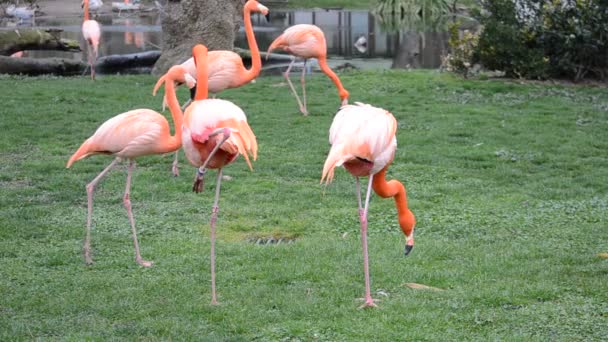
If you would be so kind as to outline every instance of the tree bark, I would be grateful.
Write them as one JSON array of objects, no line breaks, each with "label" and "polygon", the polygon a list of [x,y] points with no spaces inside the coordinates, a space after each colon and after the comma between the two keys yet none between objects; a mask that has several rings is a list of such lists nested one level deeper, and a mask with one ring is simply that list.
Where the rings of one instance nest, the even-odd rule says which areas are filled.
[{"label": "tree bark", "polygon": [[20,30],[16,29],[11,31],[0,31],[0,55],[10,55],[18,51],[27,50],[51,50],[74,51],[80,51],[79,42],[75,40],[65,39],[59,38],[58,34],[61,30],[46,30],[34,29]]},{"label": "tree bark", "polygon": [[152,72],[155,75],[163,74],[173,65],[181,63],[192,56],[192,47],[196,44],[205,44],[209,50],[232,50],[235,37],[240,21],[242,21],[242,13],[245,0],[182,0],[173,1],[169,0],[163,8],[164,15],[161,22],[163,33],[163,46],[161,56],[155,65]]}]

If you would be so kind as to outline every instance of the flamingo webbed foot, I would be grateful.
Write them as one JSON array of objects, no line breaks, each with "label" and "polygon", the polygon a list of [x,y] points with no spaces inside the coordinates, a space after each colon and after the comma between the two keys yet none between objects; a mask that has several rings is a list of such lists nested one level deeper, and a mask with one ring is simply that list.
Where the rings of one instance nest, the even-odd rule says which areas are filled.
[{"label": "flamingo webbed foot", "polygon": [[153,266],[153,262],[152,261],[148,261],[144,260],[141,258],[136,258],[136,262],[143,267],[147,267],[146,268]]},{"label": "flamingo webbed foot", "polygon": [[405,248],[404,256],[408,256],[411,251],[412,251],[414,246],[413,247],[413,243],[412,245],[407,245],[406,243]]},{"label": "flamingo webbed foot", "polygon": [[381,301],[370,297],[368,298],[358,298],[358,300],[362,300],[365,302],[357,309],[372,308],[378,308],[378,305],[375,303]]},{"label": "flamingo webbed foot", "polygon": [[200,167],[197,171],[195,179],[192,190],[196,193],[199,193],[203,191],[204,181],[204,176],[206,172],[206,169],[200,169]]},{"label": "flamingo webbed foot", "polygon": [[84,249],[84,253],[85,263],[87,266],[91,266],[93,263],[93,261],[91,257],[90,248],[85,247]]}]

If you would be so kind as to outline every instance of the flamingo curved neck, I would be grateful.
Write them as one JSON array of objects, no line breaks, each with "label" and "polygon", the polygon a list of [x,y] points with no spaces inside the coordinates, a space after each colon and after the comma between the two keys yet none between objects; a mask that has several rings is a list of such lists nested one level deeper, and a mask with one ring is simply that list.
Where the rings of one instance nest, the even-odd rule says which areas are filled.
[{"label": "flamingo curved neck", "polygon": [[386,181],[385,176],[388,165],[375,175],[374,174],[372,186],[375,193],[384,198],[393,197],[395,201],[395,205],[397,209],[399,223],[402,230],[406,237],[411,237],[415,223],[415,217],[408,207],[407,202],[406,190],[402,183],[396,180]]},{"label": "flamingo curved neck", "polygon": [[195,96],[194,100],[198,101],[203,100],[208,98],[208,68],[207,63],[208,63],[206,54],[205,52],[205,56],[194,56],[196,67],[197,83]]},{"label": "flamingo curved neck", "polygon": [[85,0],[84,3],[84,21],[86,21],[90,19],[89,16],[89,0]]},{"label": "flamingo curved neck", "polygon": [[244,21],[246,37],[250,48],[251,54],[251,59],[252,65],[250,69],[245,71],[244,76],[245,76],[244,83],[251,81],[256,78],[259,74],[262,66],[260,53],[258,47],[255,37],[251,20],[251,10],[245,6],[244,11]]},{"label": "flamingo curved neck", "polygon": [[168,151],[173,151],[179,149],[182,143],[182,133],[183,115],[177,98],[174,80],[168,78],[165,82],[165,92],[168,104],[172,117],[174,124],[174,135],[168,137],[168,143],[167,147]]},{"label": "flamingo curved neck", "polygon": [[318,59],[319,65],[322,71],[330,78],[337,88],[340,96],[341,100],[347,99],[349,95],[348,91],[344,88],[339,78],[327,64],[327,58],[324,56],[320,56]]}]

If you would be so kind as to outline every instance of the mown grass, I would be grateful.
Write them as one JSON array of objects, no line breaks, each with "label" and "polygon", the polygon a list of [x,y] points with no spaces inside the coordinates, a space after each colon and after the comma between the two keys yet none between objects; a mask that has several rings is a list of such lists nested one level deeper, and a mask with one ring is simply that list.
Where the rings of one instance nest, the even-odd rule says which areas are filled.
[{"label": "mown grass", "polygon": [[[156,262],[149,270],[134,264],[130,230],[122,202],[126,172],[124,165],[111,173],[96,191],[93,236],[94,266],[85,267],[81,252],[86,213],[85,186],[111,159],[96,155],[65,169],[66,160],[100,123],[119,112],[140,107],[160,109],[160,98],[149,95],[155,80],[150,76],[105,76],[92,83],[88,78],[43,78],[1,77],[2,111],[0,126],[0,340],[62,339],[297,340],[527,340],[598,341],[608,339],[608,262],[595,256],[608,250],[607,212],[608,206],[608,93],[604,87],[563,86],[505,81],[470,81],[431,71],[377,71],[340,74],[353,99],[389,108],[399,121],[398,150],[388,176],[402,180],[408,189],[409,203],[418,220],[416,246],[410,256],[403,257],[403,238],[397,226],[393,201],[373,197],[370,209],[370,263],[373,295],[382,300],[378,310],[358,310],[357,298],[363,295],[363,275],[353,179],[342,169],[328,188],[319,185],[320,172],[328,149],[327,133],[339,101],[332,83],[320,74],[309,78],[309,117],[302,117],[281,77],[265,77],[245,87],[221,94],[243,108],[258,139],[260,152],[252,173],[241,158],[224,171],[233,179],[223,183],[218,230],[218,290],[221,306],[210,306],[208,221],[213,194],[213,172],[203,194],[190,193],[193,171],[182,158],[180,178],[170,176],[171,155],[140,158],[133,178],[132,199],[143,256]],[[263,246],[248,242],[251,237],[263,238],[273,236],[296,238],[295,243]],[[402,285],[411,282],[442,288],[443,292],[417,291]]]}]

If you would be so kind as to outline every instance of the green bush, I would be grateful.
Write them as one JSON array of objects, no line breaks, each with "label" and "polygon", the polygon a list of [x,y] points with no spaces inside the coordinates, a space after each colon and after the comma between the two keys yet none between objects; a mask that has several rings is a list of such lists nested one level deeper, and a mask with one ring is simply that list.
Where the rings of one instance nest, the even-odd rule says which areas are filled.
[{"label": "green bush", "polygon": [[538,79],[551,78],[570,78],[577,81],[584,77],[606,78],[608,67],[608,0],[553,0],[549,1],[535,0],[483,0],[481,10],[474,14],[483,26],[474,58],[487,68],[502,70],[508,76]]},{"label": "green bush", "polygon": [[442,66],[445,70],[459,74],[466,78],[474,73],[473,55],[479,43],[479,35],[466,30],[461,37],[459,29],[460,22],[456,22],[448,26],[450,35],[449,42],[451,52],[442,59]]}]

